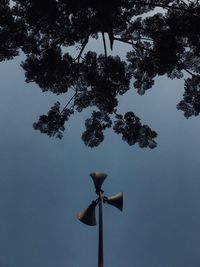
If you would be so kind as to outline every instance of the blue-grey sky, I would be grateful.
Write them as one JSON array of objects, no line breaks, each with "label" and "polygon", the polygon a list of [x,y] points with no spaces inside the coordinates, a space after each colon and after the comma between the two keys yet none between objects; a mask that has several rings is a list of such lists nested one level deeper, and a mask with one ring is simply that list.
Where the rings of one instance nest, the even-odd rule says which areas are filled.
[{"label": "blue-grey sky", "polygon": [[[111,131],[106,131],[105,140],[98,148],[91,149],[85,146],[80,137],[84,127],[84,123],[87,113],[77,113],[66,126],[66,130],[63,140],[52,139],[32,129],[32,124],[42,114],[46,113],[53,103],[67,96],[57,97],[48,93],[42,93],[37,85],[25,83],[24,71],[19,67],[22,57],[18,57],[11,61],[0,64],[1,89],[0,94],[0,165],[0,267],[79,267],[83,266],[92,267],[97,266],[97,227],[89,227],[79,222],[76,218],[76,214],[86,208],[92,200],[96,198],[93,185],[89,173],[93,171],[101,171],[109,174],[103,186],[106,195],[110,196],[120,191],[124,192],[124,209],[123,213],[110,206],[104,206],[104,257],[105,267],[198,267],[200,262],[199,246],[200,240],[200,211],[199,207],[200,199],[200,184],[199,173],[200,159],[199,155],[200,145],[199,139],[200,129],[198,117],[186,120],[181,112],[176,110],[176,104],[180,101],[183,91],[183,80],[170,80],[164,77],[158,78],[154,87],[143,96],[139,96],[133,88],[121,100],[120,108],[122,112],[132,110],[141,118],[142,122],[150,125],[158,134],[158,146],[155,150],[141,149],[136,146],[130,147]],[[126,47],[120,46],[117,52],[123,55]]]}]

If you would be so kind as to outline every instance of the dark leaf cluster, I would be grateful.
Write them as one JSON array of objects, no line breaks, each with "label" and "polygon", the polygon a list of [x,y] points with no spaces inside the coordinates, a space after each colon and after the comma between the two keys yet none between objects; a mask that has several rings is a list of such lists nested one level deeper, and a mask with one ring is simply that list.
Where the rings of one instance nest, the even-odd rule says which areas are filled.
[{"label": "dark leaf cluster", "polygon": [[85,60],[81,63],[79,69],[80,77],[79,86],[77,89],[77,94],[74,100],[74,103],[78,111],[82,111],[82,109],[91,106],[97,107],[101,111],[109,113],[113,112],[115,107],[118,105],[118,101],[117,96],[122,95],[129,89],[129,85],[131,77],[130,73],[127,69],[127,65],[123,60],[122,62],[118,56],[114,57],[112,56],[106,57],[102,55],[97,57],[96,53],[88,52],[85,56]]},{"label": "dark leaf cluster", "polygon": [[154,138],[158,137],[157,136],[156,132],[151,130],[147,125],[142,125],[139,118],[132,112],[127,112],[124,116],[120,115],[117,115],[116,118],[117,118],[114,123],[114,127],[113,128],[116,133],[122,135],[122,139],[128,143],[129,145],[133,145],[137,143],[141,148],[148,147],[152,149],[156,147],[156,143],[154,139]]},{"label": "dark leaf cluster", "polygon": [[104,139],[104,135],[103,132],[106,128],[110,128],[112,123],[112,122],[110,118],[105,112],[93,111],[91,118],[86,119],[85,124],[86,129],[84,133],[82,135],[82,139],[87,146],[91,147],[95,147],[99,145]]},{"label": "dark leaf cluster", "polygon": [[[103,131],[114,123],[113,129],[116,133],[121,134],[123,139],[130,145],[138,143],[140,147],[147,147],[154,148],[156,144],[154,140],[157,134],[146,125],[142,125],[139,118],[132,112],[127,112],[124,116],[119,114],[116,120],[112,120],[116,114],[121,95],[125,94],[133,86],[141,96],[148,90],[152,88],[156,77],[166,75],[172,79],[176,78],[180,79],[186,74],[191,76],[185,80],[185,90],[182,101],[177,105],[178,109],[182,110],[187,118],[193,115],[197,116],[200,111],[199,82],[200,66],[199,62],[200,46],[200,30],[199,23],[200,5],[199,1],[173,0],[112,0],[108,1],[102,0],[37,0],[33,1],[27,0],[13,0],[11,5],[10,0],[1,0],[0,5],[0,61],[8,60],[18,55],[21,50],[27,58],[21,65],[25,72],[26,82],[36,82],[42,91],[49,91],[55,94],[73,93],[73,96],[62,111],[60,111],[60,104],[56,103],[47,114],[40,117],[38,122],[34,124],[34,128],[50,136],[61,138],[65,128],[65,123],[71,114],[76,111],[80,112],[90,106],[95,110],[85,123],[87,129],[83,134],[82,138],[86,145],[93,147],[101,143],[104,138]],[[117,42],[126,43],[130,48],[125,61],[118,56],[109,55],[109,49],[114,49]],[[91,38],[101,39],[104,53],[98,55],[95,50],[84,52]],[[68,50],[71,46],[76,47],[76,55]]]},{"label": "dark leaf cluster", "polygon": [[67,92],[69,88],[75,84],[75,78],[74,80],[75,72],[73,64],[73,58],[66,52],[62,57],[61,49],[57,48],[50,48],[45,50],[38,56],[33,54],[28,56],[25,62],[21,64],[25,72],[26,78],[26,82],[32,82],[32,81],[36,82],[43,91],[51,91],[56,94],[59,94]]},{"label": "dark leaf cluster", "polygon": [[55,136],[56,137],[60,139],[63,137],[63,133],[65,129],[64,125],[65,123],[69,118],[72,113],[73,115],[73,110],[65,108],[63,111],[60,111],[60,103],[58,102],[57,101],[54,105],[47,114],[47,115],[41,115],[38,122],[33,124],[34,129],[39,130],[42,132],[40,133],[44,133],[51,137]]},{"label": "dark leaf cluster", "polygon": [[200,112],[200,75],[189,78],[185,81],[185,91],[183,97],[183,98],[177,106],[178,109],[183,111],[186,118],[188,118],[192,116],[198,116]]}]

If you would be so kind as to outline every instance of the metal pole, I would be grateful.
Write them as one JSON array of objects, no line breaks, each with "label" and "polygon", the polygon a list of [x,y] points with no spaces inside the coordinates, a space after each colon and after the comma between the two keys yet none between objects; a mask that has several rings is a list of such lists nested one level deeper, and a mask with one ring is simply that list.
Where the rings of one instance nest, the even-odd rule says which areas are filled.
[{"label": "metal pole", "polygon": [[103,217],[102,219],[103,215],[102,208],[103,197],[101,191],[99,193],[99,235],[98,252],[98,267],[103,267]]},{"label": "metal pole", "polygon": [[99,207],[99,222],[98,243],[98,267],[103,267],[103,212],[102,207],[105,202],[109,204],[114,206],[122,211],[123,207],[123,194],[119,193],[109,198],[103,195],[104,191],[101,188],[103,182],[107,176],[105,173],[104,173],[95,172],[90,174],[93,180],[95,187],[96,191],[95,191],[98,196],[98,198],[94,201],[92,201],[92,202],[85,211],[78,214],[78,218],[79,220],[87,225],[92,225],[90,226],[96,225],[95,209],[98,203]]}]

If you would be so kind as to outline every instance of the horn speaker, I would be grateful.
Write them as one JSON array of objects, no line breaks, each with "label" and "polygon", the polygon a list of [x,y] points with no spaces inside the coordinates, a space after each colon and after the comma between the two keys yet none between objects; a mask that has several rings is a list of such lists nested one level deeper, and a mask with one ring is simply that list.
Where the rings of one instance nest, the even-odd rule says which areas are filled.
[{"label": "horn speaker", "polygon": [[98,172],[93,172],[95,173],[91,173],[90,176],[91,176],[95,186],[97,192],[99,192],[101,189],[101,187],[103,183],[107,176],[107,174]]},{"label": "horn speaker", "polygon": [[106,196],[104,199],[104,201],[111,205],[115,206],[117,208],[122,211],[123,209],[123,193],[121,192],[113,196],[107,198]]},{"label": "horn speaker", "polygon": [[77,215],[79,216],[77,216],[79,220],[83,223],[87,225],[93,226],[96,225],[96,221],[95,210],[97,204],[96,202],[92,202],[85,211],[82,212]]}]

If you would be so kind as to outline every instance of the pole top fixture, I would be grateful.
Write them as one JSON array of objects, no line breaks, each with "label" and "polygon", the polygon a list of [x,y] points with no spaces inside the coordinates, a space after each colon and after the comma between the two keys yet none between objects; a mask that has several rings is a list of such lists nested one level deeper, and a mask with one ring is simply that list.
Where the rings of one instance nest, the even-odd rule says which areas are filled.
[{"label": "pole top fixture", "polygon": [[96,189],[96,193],[99,194],[101,190],[101,187],[103,183],[107,176],[107,174],[99,172],[94,172],[89,175],[91,176],[94,183],[95,189]]}]

